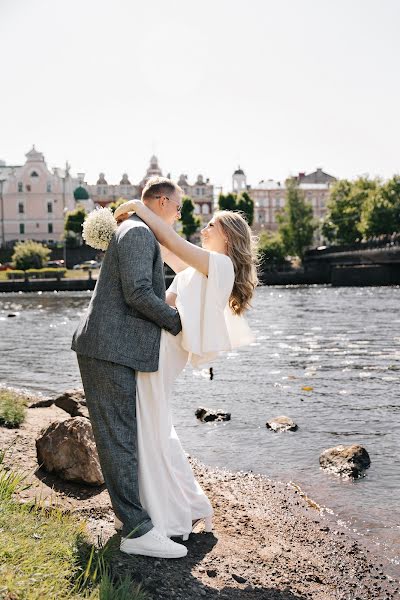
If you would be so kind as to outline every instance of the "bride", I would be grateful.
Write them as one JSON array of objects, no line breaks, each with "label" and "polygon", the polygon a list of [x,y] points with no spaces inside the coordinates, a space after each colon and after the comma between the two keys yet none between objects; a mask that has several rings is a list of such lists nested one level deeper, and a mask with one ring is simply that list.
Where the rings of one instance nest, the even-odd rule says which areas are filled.
[{"label": "bride", "polygon": [[[198,522],[204,519],[206,531],[211,531],[213,510],[209,500],[196,480],[173,425],[171,396],[175,380],[189,362],[196,367],[209,363],[219,353],[250,343],[254,339],[244,318],[257,284],[254,244],[250,228],[241,214],[228,211],[218,211],[201,232],[202,248],[185,240],[141,201],[133,200],[120,205],[113,215],[119,223],[135,214],[149,226],[161,245],[164,260],[177,274],[166,293],[166,302],[179,310],[183,330],[176,336],[162,329],[158,372],[137,372],[136,408],[137,414],[139,479],[140,500],[156,528],[168,537],[182,536],[185,541]],[[121,526],[116,518],[116,527]]]}]

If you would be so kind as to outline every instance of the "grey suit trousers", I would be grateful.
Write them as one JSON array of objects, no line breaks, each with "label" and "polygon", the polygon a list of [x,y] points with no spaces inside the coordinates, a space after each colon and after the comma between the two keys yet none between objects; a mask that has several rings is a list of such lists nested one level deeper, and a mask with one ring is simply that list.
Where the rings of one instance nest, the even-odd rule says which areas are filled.
[{"label": "grey suit trousers", "polygon": [[154,527],[149,516],[141,505],[139,496],[136,411],[136,388],[135,371],[127,366],[77,354],[86,400],[103,474],[114,511],[123,524],[122,536],[127,537],[140,537]]}]

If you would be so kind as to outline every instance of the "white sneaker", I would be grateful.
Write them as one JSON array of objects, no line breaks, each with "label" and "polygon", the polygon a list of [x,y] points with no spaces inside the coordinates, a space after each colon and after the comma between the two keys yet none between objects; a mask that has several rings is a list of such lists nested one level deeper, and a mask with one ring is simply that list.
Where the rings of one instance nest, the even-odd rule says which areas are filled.
[{"label": "white sneaker", "polygon": [[155,527],[142,536],[137,538],[122,538],[120,546],[120,550],[128,554],[148,556],[162,558],[181,558],[187,555],[187,548],[181,544],[176,543],[160,533]]}]

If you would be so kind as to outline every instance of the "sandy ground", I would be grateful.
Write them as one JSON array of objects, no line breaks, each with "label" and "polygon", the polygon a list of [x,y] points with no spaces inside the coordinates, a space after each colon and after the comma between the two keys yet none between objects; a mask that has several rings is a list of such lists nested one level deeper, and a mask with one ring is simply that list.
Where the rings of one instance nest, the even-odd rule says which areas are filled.
[{"label": "sandy ground", "polygon": [[[214,531],[208,534],[202,532],[202,526],[185,542],[189,551],[187,557],[176,561],[127,556],[117,551],[112,568],[121,575],[128,572],[144,585],[152,600],[165,599],[196,600],[200,598],[301,600],[339,600],[400,599],[400,576],[391,577],[378,557],[362,546],[328,516],[321,513],[316,505],[299,490],[251,473],[234,473],[209,468],[191,459],[198,480],[207,493],[215,510]],[[113,515],[106,489],[65,483],[37,468],[35,441],[39,431],[55,420],[70,417],[63,411],[53,406],[46,408],[29,408],[26,422],[18,429],[0,428],[0,449],[8,448],[5,465],[25,471],[33,486],[21,494],[21,500],[26,501],[35,496],[57,504],[85,518],[92,540],[114,538],[117,545],[119,537],[113,528]]]}]

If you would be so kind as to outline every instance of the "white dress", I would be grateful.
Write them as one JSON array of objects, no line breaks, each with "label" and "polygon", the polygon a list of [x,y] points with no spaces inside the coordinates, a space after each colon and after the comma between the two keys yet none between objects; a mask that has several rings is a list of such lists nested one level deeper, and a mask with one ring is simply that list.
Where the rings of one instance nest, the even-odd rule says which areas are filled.
[{"label": "white dress", "polygon": [[208,364],[221,351],[228,350],[251,342],[253,338],[245,320],[232,314],[228,306],[228,302],[234,282],[233,264],[228,256],[211,252],[208,278],[191,268],[186,269],[178,274],[168,290],[177,294],[176,305],[179,311],[182,323],[182,332],[176,336],[162,330],[160,346],[159,371],[150,373],[137,372],[136,397],[139,489],[142,506],[146,509],[155,527],[169,537],[191,533],[193,520],[212,515],[212,507],[207,497],[196,480],[186,455],[181,445],[173,425],[171,405],[171,395],[175,380],[189,360],[193,366]]}]

